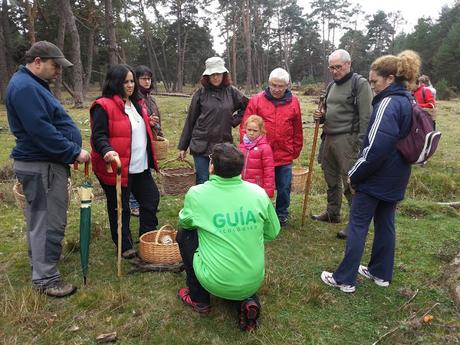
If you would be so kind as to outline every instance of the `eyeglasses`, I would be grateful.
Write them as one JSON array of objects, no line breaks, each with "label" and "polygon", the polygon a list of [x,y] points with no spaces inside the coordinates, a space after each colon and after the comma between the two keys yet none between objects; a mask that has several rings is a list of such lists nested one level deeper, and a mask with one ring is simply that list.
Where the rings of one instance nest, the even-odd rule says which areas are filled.
[{"label": "eyeglasses", "polygon": [[344,65],[330,65],[332,66],[328,66],[328,69],[332,71],[336,71],[340,70],[343,66]]}]

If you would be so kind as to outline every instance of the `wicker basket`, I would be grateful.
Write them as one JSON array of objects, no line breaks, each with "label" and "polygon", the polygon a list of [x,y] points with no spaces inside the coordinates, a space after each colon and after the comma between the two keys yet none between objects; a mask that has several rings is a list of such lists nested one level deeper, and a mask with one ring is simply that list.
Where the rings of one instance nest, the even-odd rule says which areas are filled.
[{"label": "wicker basket", "polygon": [[[26,202],[25,197],[23,193],[22,185],[17,179],[13,186],[13,191],[16,203],[18,207],[24,210],[25,210]],[[72,187],[71,180],[69,177],[68,182],[68,208],[70,204],[70,203]]]},{"label": "wicker basket", "polygon": [[296,193],[303,193],[305,188],[305,185],[308,173],[308,169],[307,168],[297,167],[293,167],[292,170],[291,192]]},{"label": "wicker basket", "polygon": [[160,136],[157,136],[154,140],[154,145],[155,156],[157,160],[165,160],[168,156],[169,141],[165,138]]},{"label": "wicker basket", "polygon": [[188,160],[179,161],[182,165],[186,165],[185,167],[173,168],[164,168],[173,162],[178,162],[174,159],[168,160],[163,163],[163,168],[160,168],[160,179],[163,190],[165,194],[172,195],[176,195],[185,194],[191,186],[195,185],[196,180],[195,177],[195,171],[193,166]]},{"label": "wicker basket", "polygon": [[[144,234],[140,237],[140,243],[139,250],[142,260],[149,263],[160,264],[176,264],[182,262],[178,244],[176,241],[176,230],[171,225],[167,224],[157,230],[151,231]],[[162,237],[168,235],[172,238],[173,242],[168,244],[161,243]]]}]

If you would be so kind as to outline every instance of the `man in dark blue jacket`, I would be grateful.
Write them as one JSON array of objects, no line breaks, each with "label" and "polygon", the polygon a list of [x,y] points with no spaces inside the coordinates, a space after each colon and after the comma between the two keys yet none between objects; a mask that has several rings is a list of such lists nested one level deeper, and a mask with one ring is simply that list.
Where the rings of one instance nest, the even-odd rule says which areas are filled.
[{"label": "man in dark blue jacket", "polygon": [[62,67],[72,66],[58,47],[46,40],[35,43],[26,53],[25,59],[26,65],[20,67],[9,82],[6,97],[6,103],[9,126],[16,139],[16,144],[11,155],[14,160],[14,171],[22,186],[27,201],[26,206],[27,235],[33,287],[38,291],[53,297],[62,297],[70,295],[76,291],[76,287],[62,281],[57,266],[62,250],[61,242],[63,238],[67,219],[68,192],[67,187],[70,170],[68,165],[76,161],[81,163],[89,161],[90,157],[88,152],[82,148],[82,138],[78,128],[59,102],[51,93],[48,82],[56,78],[61,72]]}]

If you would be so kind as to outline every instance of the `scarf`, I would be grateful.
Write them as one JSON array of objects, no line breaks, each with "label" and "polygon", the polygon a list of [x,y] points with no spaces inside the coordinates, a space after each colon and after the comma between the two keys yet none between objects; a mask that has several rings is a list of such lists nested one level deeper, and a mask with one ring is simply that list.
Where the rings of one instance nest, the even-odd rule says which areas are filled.
[{"label": "scarf", "polygon": [[264,94],[267,99],[274,104],[275,107],[288,104],[292,102],[292,93],[288,88],[286,91],[283,97],[281,98],[276,98],[272,96],[270,92],[269,87],[268,87],[264,90]]}]

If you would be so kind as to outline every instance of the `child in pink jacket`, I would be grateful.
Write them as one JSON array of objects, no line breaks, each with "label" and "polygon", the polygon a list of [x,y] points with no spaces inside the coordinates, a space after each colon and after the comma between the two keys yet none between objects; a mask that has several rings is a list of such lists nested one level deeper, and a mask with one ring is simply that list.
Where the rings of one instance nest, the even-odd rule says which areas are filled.
[{"label": "child in pink jacket", "polygon": [[272,150],[266,139],[263,119],[257,115],[250,115],[244,124],[245,134],[242,141],[238,147],[244,155],[245,159],[245,162],[242,173],[242,179],[249,182],[254,183],[262,187],[270,198],[272,198],[274,194],[275,183],[274,162]]}]

